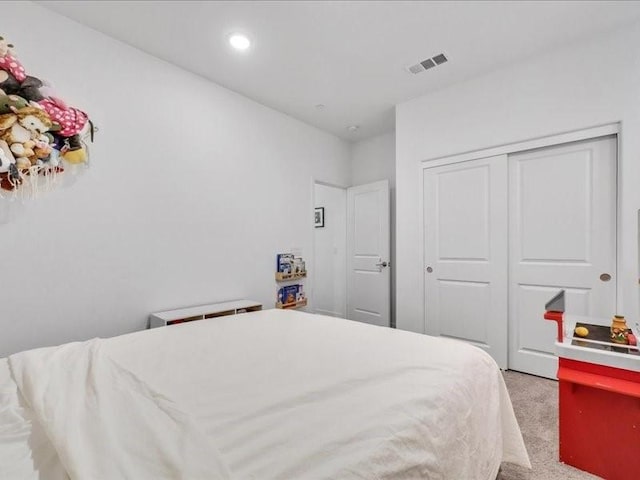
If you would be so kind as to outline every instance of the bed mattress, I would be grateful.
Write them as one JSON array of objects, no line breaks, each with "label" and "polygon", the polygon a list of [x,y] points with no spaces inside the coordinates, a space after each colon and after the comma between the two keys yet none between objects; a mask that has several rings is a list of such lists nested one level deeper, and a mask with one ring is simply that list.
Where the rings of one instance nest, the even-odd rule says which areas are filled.
[{"label": "bed mattress", "polygon": [[494,361],[483,351],[466,343],[294,311],[269,310],[182,324],[111,338],[28,351],[0,360],[0,478],[22,479],[106,478],[199,478],[198,472],[212,472],[201,478],[268,479],[494,479],[503,460],[529,466],[529,461],[502,377]]}]

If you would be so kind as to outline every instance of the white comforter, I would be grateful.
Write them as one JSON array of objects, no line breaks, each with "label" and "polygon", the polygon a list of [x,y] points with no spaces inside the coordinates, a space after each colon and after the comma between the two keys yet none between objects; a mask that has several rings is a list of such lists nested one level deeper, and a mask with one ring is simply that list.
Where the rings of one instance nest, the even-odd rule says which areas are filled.
[{"label": "white comforter", "polygon": [[0,478],[137,479],[183,478],[188,479],[400,479],[493,480],[502,461],[530,465],[501,375],[493,360],[482,351],[467,344],[300,312],[272,310],[172,326],[113,338],[25,352],[9,357],[11,376],[6,374],[6,362],[0,364]]}]

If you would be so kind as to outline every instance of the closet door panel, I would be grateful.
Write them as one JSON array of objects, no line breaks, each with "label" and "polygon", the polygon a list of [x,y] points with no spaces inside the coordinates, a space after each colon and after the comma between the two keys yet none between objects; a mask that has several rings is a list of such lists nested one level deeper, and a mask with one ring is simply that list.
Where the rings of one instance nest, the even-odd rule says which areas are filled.
[{"label": "closet door panel", "polygon": [[[555,379],[558,361],[554,354],[555,325],[542,320],[545,302],[561,289],[567,290],[567,311],[574,314],[608,318],[615,312],[616,271],[616,137],[598,138],[509,155],[509,233],[510,239],[509,272],[510,277],[509,368]],[[605,272],[611,276],[611,281],[602,281],[599,276]]]},{"label": "closet door panel", "polygon": [[472,161],[424,169],[424,179],[425,331],[429,334],[465,340],[485,349],[503,369],[507,366],[507,157],[503,155]]}]

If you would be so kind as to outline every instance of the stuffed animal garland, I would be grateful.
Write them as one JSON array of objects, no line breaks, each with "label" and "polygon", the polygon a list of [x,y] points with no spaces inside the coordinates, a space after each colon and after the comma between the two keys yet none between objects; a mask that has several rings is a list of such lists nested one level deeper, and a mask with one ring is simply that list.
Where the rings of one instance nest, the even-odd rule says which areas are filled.
[{"label": "stuffed animal garland", "polygon": [[13,190],[21,186],[26,178],[39,175],[51,175],[64,171],[63,160],[71,164],[79,164],[87,161],[87,153],[80,137],[89,130],[93,139],[93,126],[85,112],[70,106],[56,96],[47,85],[38,78],[27,75],[25,69],[12,50],[13,46],[0,37],[0,189]]}]

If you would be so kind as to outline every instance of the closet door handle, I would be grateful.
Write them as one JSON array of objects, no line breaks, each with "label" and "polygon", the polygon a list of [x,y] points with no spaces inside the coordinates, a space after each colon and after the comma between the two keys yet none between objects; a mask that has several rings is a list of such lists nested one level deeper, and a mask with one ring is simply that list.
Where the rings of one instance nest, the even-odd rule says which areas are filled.
[{"label": "closet door handle", "polygon": [[602,273],[599,278],[600,278],[601,281],[606,282],[610,281],[612,277],[611,276],[610,274],[606,273]]},{"label": "closet door handle", "polygon": [[433,268],[431,266],[427,266],[426,269],[426,270],[428,273],[432,273],[433,272]]}]

